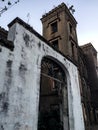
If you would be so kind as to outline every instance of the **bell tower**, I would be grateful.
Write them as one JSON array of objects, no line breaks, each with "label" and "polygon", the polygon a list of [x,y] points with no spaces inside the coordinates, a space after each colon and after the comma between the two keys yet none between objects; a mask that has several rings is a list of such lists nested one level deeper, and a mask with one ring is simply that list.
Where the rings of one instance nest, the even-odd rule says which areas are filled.
[{"label": "bell tower", "polygon": [[56,7],[44,15],[43,15],[41,19],[43,27],[43,37],[48,41],[50,45],[54,47],[55,49],[60,51],[63,54],[69,58],[73,61],[77,62],[78,58],[77,52],[78,44],[77,40],[76,27],[77,23],[75,19],[68,8],[63,2],[62,4],[61,4],[57,7]]}]

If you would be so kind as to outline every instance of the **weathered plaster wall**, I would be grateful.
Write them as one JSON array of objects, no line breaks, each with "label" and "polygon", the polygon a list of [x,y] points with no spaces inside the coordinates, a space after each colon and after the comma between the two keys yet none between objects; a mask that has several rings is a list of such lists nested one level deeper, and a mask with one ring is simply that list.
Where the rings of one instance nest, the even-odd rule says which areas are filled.
[{"label": "weathered plaster wall", "polygon": [[10,28],[9,32],[8,37],[9,40],[13,41],[15,48],[14,46],[14,51],[12,52],[7,49],[3,47],[0,47],[1,48],[0,57],[1,64],[0,65],[0,130],[37,130],[38,109],[39,101],[40,79],[41,65],[41,61],[44,56],[52,57],[60,63],[65,71],[67,76],[68,97],[69,117],[69,122],[70,130],[84,130],[84,126],[82,112],[80,97],[80,92],[79,88],[78,75],[77,67],[69,61],[46,44],[41,40],[18,23],[16,23]]}]

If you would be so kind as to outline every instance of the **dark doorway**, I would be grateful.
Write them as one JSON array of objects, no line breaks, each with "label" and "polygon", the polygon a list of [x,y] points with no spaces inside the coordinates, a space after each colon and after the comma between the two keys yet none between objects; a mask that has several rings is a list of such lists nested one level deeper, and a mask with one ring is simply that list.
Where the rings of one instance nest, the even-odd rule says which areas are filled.
[{"label": "dark doorway", "polygon": [[[38,127],[38,130],[63,130],[63,112],[65,107],[64,106],[64,101],[65,103],[64,97],[68,97],[64,95],[64,90],[63,92],[66,82],[66,77],[64,72],[62,68],[55,62],[54,61],[47,58],[45,58],[42,60],[41,71],[41,81],[40,92],[39,109]],[[67,104],[66,102],[65,104]]]}]

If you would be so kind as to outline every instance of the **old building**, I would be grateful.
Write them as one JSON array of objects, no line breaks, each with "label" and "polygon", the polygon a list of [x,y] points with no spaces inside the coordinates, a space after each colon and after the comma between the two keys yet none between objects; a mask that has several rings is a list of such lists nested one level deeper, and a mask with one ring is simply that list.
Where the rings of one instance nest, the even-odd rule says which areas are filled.
[{"label": "old building", "polygon": [[73,16],[70,12],[69,10],[63,2],[62,4],[52,10],[48,13],[45,14],[41,19],[43,26],[43,36],[48,40],[50,45],[54,47],[55,49],[60,51],[64,56],[68,58],[74,63],[75,63],[78,68],[79,72],[80,87],[81,93],[81,101],[84,114],[84,118],[85,124],[86,129],[95,129],[91,126],[95,124],[96,124],[98,119],[97,115],[98,103],[97,99],[98,99],[97,94],[98,96],[98,85],[97,68],[96,70],[97,64],[97,52],[91,43],[87,44],[83,46],[79,47],[77,39],[76,27],[77,23]]},{"label": "old building", "polygon": [[78,43],[76,29],[77,23],[70,11],[64,3],[63,3],[49,12],[42,16],[41,20],[43,25],[43,37],[39,34],[29,25],[23,21],[19,18],[14,19],[8,26],[9,27],[9,31],[0,28],[0,62],[1,60],[0,69],[0,130],[51,130],[49,129],[58,130],[97,130],[98,116],[98,103],[97,99],[98,91],[98,86],[97,63],[97,52],[90,42],[83,46],[79,46]]},{"label": "old building", "polygon": [[[91,43],[89,43],[85,45],[80,47],[82,52],[82,56],[80,52],[80,57],[80,62],[81,64],[79,66],[82,64],[82,66],[80,70],[80,72],[79,70],[81,76],[80,76],[82,84],[82,85],[81,93],[82,101],[83,108],[86,114],[85,119],[85,124],[88,129],[98,129],[98,102],[98,79],[96,65],[97,67],[97,52],[94,47],[93,47]],[[96,126],[97,128],[95,128]],[[82,63],[81,62],[82,60]]]}]

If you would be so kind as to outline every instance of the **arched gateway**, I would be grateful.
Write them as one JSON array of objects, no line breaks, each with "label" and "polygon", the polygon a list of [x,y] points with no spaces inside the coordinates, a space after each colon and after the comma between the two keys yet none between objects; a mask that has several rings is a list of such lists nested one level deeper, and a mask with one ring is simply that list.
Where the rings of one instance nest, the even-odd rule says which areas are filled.
[{"label": "arched gateway", "polygon": [[[42,59],[41,68],[41,81],[40,92],[39,109],[39,113],[38,126],[38,130],[64,130],[64,129],[68,130],[68,107],[67,86],[67,82],[66,75],[64,71],[60,65],[55,61],[49,58],[45,57]],[[65,126],[66,128],[63,127]]]}]

